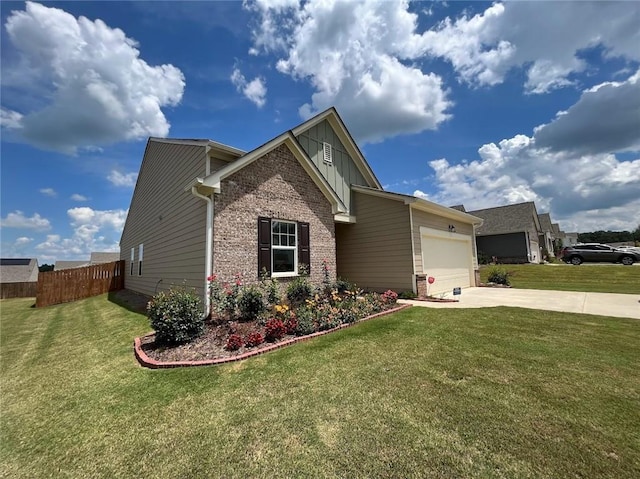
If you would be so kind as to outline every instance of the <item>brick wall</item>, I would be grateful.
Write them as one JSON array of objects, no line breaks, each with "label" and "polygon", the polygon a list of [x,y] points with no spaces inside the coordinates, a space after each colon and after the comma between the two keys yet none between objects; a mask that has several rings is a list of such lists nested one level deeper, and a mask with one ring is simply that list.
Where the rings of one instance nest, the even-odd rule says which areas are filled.
[{"label": "brick wall", "polygon": [[[286,146],[281,145],[228,178],[221,183],[221,194],[215,195],[214,218],[214,247],[213,270],[222,281],[230,281],[236,273],[241,273],[245,283],[258,282],[258,253],[257,240],[258,217],[262,216],[284,220],[308,222],[310,226],[311,283],[319,284],[322,280],[322,261],[326,259],[333,281],[336,272],[334,222],[331,205]],[[287,278],[280,281],[287,282]]]}]

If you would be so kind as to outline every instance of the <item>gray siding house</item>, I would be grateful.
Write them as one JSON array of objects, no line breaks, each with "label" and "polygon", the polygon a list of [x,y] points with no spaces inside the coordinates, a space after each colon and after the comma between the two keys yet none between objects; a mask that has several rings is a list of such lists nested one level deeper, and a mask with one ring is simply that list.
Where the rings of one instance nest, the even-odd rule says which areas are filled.
[{"label": "gray siding house", "polygon": [[443,287],[475,285],[476,257],[473,238],[474,228],[482,222],[474,216],[409,196],[385,192],[335,109],[331,108],[249,152],[208,140],[149,138],[121,240],[121,259],[126,261],[125,287],[149,296],[178,283],[193,287],[204,297],[207,309],[207,278],[213,275],[225,282],[230,282],[239,274],[245,283],[257,282],[262,270],[284,285],[301,273],[300,265],[304,263],[313,283],[320,284],[323,278],[323,265],[327,265],[332,279],[339,275],[370,289],[419,290],[426,274],[436,273]]},{"label": "gray siding house", "polygon": [[543,236],[537,211],[534,202],[521,203],[471,211],[467,213],[483,219],[483,224],[476,232],[476,243],[479,254],[484,254],[490,258],[495,257],[501,263],[540,263],[541,257],[539,238]]}]

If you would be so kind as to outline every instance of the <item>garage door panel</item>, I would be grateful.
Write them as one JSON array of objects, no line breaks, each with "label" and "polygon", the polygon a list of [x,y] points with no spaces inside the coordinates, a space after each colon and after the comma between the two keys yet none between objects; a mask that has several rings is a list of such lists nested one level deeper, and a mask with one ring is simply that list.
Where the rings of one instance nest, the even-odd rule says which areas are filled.
[{"label": "garage door panel", "polygon": [[431,234],[423,232],[421,243],[422,249],[423,271],[427,275],[435,278],[435,282],[429,286],[429,294],[438,294],[452,291],[456,287],[471,287],[472,261],[472,249],[470,236],[455,234],[446,234],[446,232],[435,231]]}]

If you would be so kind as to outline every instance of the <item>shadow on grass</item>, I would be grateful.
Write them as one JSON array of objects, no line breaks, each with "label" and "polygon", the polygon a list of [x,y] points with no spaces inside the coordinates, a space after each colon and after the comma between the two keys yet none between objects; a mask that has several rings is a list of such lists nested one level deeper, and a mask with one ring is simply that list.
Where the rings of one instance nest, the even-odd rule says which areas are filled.
[{"label": "shadow on grass", "polygon": [[146,314],[146,305],[151,298],[145,295],[125,289],[114,291],[108,293],[108,300],[113,303],[135,313]]}]

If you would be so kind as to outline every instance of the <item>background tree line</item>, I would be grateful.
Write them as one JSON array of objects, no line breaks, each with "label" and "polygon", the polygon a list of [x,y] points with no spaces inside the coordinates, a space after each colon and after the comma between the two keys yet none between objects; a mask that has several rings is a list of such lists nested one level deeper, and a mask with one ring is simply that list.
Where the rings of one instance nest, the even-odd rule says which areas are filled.
[{"label": "background tree line", "polygon": [[585,243],[609,243],[628,242],[633,241],[640,242],[640,225],[633,231],[603,231],[601,230],[593,232],[578,233],[578,241]]}]

